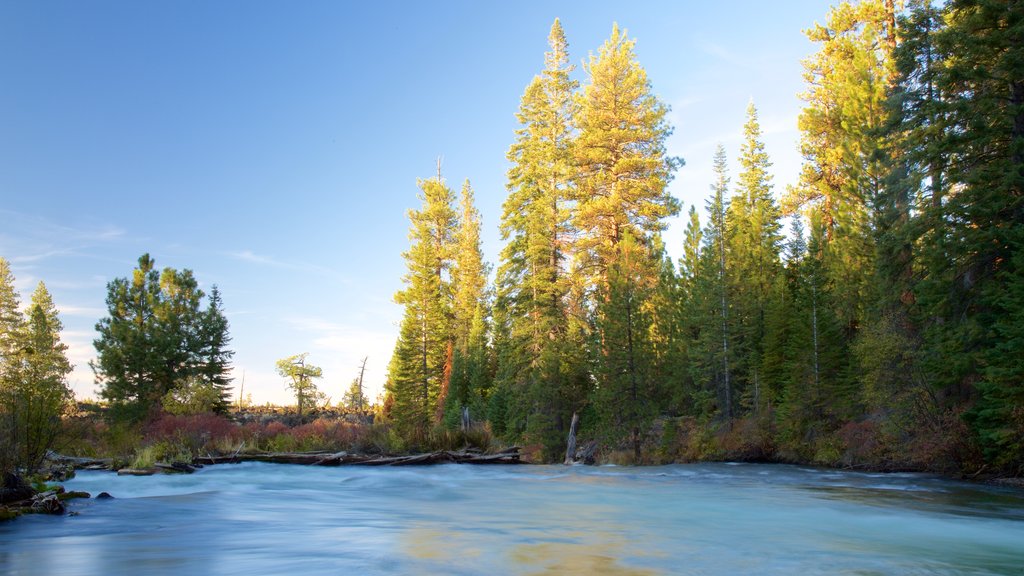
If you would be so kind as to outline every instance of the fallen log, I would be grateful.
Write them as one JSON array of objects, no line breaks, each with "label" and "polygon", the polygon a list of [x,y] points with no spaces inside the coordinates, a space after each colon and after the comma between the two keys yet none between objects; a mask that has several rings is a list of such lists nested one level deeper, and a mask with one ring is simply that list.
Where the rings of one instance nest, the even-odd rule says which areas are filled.
[{"label": "fallen log", "polygon": [[194,458],[193,464],[208,465],[225,463],[258,462],[326,466],[356,465],[373,466],[391,466],[424,465],[448,463],[471,464],[522,464],[518,447],[512,447],[493,454],[483,454],[477,451],[440,451],[409,455],[370,455],[341,452],[260,453],[234,454],[230,456],[203,456]]}]

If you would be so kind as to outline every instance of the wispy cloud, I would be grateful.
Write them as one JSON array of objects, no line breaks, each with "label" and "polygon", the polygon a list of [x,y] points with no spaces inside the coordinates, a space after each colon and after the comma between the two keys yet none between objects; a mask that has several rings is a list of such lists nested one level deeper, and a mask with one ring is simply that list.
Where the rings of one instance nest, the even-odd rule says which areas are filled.
[{"label": "wispy cloud", "polygon": [[258,254],[250,250],[243,250],[223,253],[228,257],[240,261],[262,266],[306,272],[330,278],[343,283],[349,283],[349,279],[339,272],[324,266],[298,261],[287,261],[271,256]]},{"label": "wispy cloud", "polygon": [[90,247],[115,241],[125,237],[126,233],[123,229],[105,224],[72,226],[63,225],[37,215],[30,215],[0,208],[0,221],[4,221],[4,229],[0,234],[0,253],[6,256],[11,263],[25,267],[54,258],[78,254]]},{"label": "wispy cloud", "polygon": [[226,253],[228,257],[243,261],[258,264],[279,267],[289,267],[288,264],[274,259],[270,257],[256,254],[248,250],[233,252]]},{"label": "wispy cloud", "polygon": [[85,306],[63,305],[58,305],[59,313],[64,316],[72,316],[90,318],[99,318],[104,316],[107,314],[107,310],[101,308]]}]

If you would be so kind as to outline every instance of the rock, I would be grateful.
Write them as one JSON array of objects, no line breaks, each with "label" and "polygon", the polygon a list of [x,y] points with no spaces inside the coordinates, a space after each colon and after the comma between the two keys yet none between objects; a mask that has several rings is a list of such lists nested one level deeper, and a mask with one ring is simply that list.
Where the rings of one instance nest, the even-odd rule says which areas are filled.
[{"label": "rock", "polygon": [[108,493],[106,492],[100,492],[96,497],[97,500],[101,500],[114,499],[114,497]]},{"label": "rock", "polygon": [[67,464],[62,465],[57,465],[50,469],[47,474],[47,480],[55,482],[64,482],[75,477],[75,469],[73,465]]},{"label": "rock", "polygon": [[87,492],[79,491],[70,491],[59,495],[59,497],[62,501],[66,501],[72,499],[83,498],[87,499],[92,496]]},{"label": "rock", "polygon": [[51,491],[37,494],[32,500],[31,507],[34,512],[39,513],[59,515],[64,514],[66,510],[64,505],[56,491]]},{"label": "rock", "polygon": [[0,485],[0,504],[9,503],[31,499],[36,492],[21,477],[11,473],[5,473],[3,477],[3,481]]}]

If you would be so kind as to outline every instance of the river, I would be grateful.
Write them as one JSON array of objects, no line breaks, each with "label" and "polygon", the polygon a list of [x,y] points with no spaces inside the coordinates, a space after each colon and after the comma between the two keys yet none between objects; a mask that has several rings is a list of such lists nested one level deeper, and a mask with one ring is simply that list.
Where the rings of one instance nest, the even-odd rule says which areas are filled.
[{"label": "river", "polygon": [[461,465],[398,468],[320,467],[247,463],[207,467],[192,475],[120,477],[108,472],[82,472],[65,487],[93,493],[110,492],[114,500],[73,500],[65,517],[31,516],[0,524],[0,574],[465,574],[730,575],[737,574],[1024,575],[1024,492],[962,483],[919,474],[872,474],[759,464],[707,464],[646,467],[477,466]]}]

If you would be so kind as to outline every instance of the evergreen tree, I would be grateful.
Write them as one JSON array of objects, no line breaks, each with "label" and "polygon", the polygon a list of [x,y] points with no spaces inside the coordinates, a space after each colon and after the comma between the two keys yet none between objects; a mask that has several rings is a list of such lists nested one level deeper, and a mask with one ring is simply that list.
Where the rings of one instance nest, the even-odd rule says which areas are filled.
[{"label": "evergreen tree", "polygon": [[704,279],[701,275],[701,260],[703,233],[696,207],[692,205],[689,211],[689,219],[684,238],[683,255],[679,262],[676,294],[677,298],[677,330],[675,347],[679,355],[676,361],[675,387],[671,392],[668,411],[673,414],[693,414],[698,411],[703,411],[695,400],[702,394],[701,380],[695,378],[697,372],[695,368],[702,351],[697,344],[700,338],[704,324],[701,314],[706,308],[706,304],[703,300]]},{"label": "evergreen tree", "polygon": [[616,246],[627,231],[642,243],[646,243],[651,234],[665,229],[664,218],[678,214],[679,202],[668,193],[667,185],[683,160],[666,155],[665,142],[672,130],[666,119],[668,108],[653,95],[646,71],[636,62],[634,43],[615,24],[611,36],[595,55],[591,54],[586,67],[590,80],[580,97],[579,134],[574,150],[578,174],[576,178],[578,205],[574,223],[581,233],[576,247],[591,276],[600,278],[616,253]]},{"label": "evergreen tree", "polygon": [[7,306],[18,299],[13,287],[13,278],[4,260],[0,259],[0,305],[5,309],[1,335],[4,342],[3,378],[0,382],[0,424],[6,436],[0,446],[0,468],[19,467],[31,472],[36,470],[62,430],[61,420],[73,403],[73,395],[65,380],[73,368],[66,356],[67,346],[59,340],[62,327],[56,308],[45,286],[41,281],[32,295],[26,317],[16,308],[12,309]]},{"label": "evergreen tree", "polygon": [[206,311],[202,307],[203,293],[190,270],[178,271],[169,267],[158,273],[153,259],[145,253],[130,279],[118,278],[108,284],[107,305],[109,314],[95,326],[100,335],[94,342],[98,357],[91,365],[101,389],[101,396],[111,402],[114,416],[137,420],[160,408],[165,396],[185,381],[196,378],[216,388],[222,400],[214,407],[221,412],[226,411],[231,351],[226,348],[230,340],[219,291],[215,288]]},{"label": "evergreen tree", "polygon": [[735,334],[737,364],[735,368],[742,376],[737,386],[750,408],[760,406],[765,385],[762,367],[767,312],[779,295],[776,290],[781,269],[781,215],[772,195],[771,177],[768,171],[771,165],[763,144],[755,106],[752,101],[748,107],[740,158],[741,167],[736,194],[730,202],[727,217],[729,236],[727,244],[733,281],[733,320],[738,329]]},{"label": "evergreen tree", "polygon": [[648,304],[655,290],[657,281],[656,267],[658,263],[644,247],[627,231],[616,246],[616,253],[609,269],[608,282],[603,291],[597,324],[600,341],[596,345],[595,375],[598,381],[595,393],[595,402],[604,433],[613,443],[627,438],[633,452],[634,464],[641,464],[641,447],[644,435],[657,412],[655,370],[655,352],[650,338],[652,321]]},{"label": "evergreen tree", "polygon": [[968,416],[989,461],[1018,473],[1024,468],[1024,450],[1020,449],[1024,430],[1020,415],[1024,413],[1024,387],[1018,373],[1022,349],[1020,335],[1021,252],[1024,248],[1024,43],[1024,3],[1012,0],[955,0],[944,5],[946,27],[936,32],[933,41],[943,65],[935,67],[934,83],[941,95],[931,103],[941,124],[935,152],[924,156],[941,165],[944,158],[952,159],[943,174],[954,194],[943,195],[937,209],[941,217],[928,220],[935,243],[921,249],[928,273],[917,288],[918,301],[926,318],[924,337],[931,356],[925,364],[933,379],[955,397],[971,397],[976,387],[977,401]]},{"label": "evergreen tree", "polygon": [[439,176],[435,179],[420,180],[422,209],[409,211],[411,247],[404,255],[408,270],[403,279],[405,287],[395,295],[395,301],[405,307],[399,335],[389,368],[387,393],[391,398],[391,415],[401,436],[410,441],[419,441],[425,438],[433,421],[449,375],[452,349],[452,289],[450,279],[458,218],[453,207],[454,195]]},{"label": "evergreen tree", "polygon": [[455,235],[454,258],[454,265],[452,273],[453,299],[453,336],[456,350],[465,348],[471,332],[474,319],[484,301],[487,281],[488,268],[483,259],[480,236],[481,224],[480,215],[474,204],[474,195],[468,179],[463,185],[460,197],[461,216],[458,222],[458,229]]},{"label": "evergreen tree", "polygon": [[13,408],[14,400],[12,392],[18,377],[18,365],[16,361],[16,353],[23,323],[23,317],[20,310],[20,299],[14,284],[15,280],[7,260],[0,256],[0,476],[13,470],[17,463],[15,439],[15,425]]},{"label": "evergreen tree", "polygon": [[551,27],[544,71],[531,82],[524,93],[517,117],[521,125],[509,150],[508,197],[503,208],[501,231],[506,244],[501,255],[497,281],[498,335],[497,378],[504,391],[496,398],[512,411],[501,417],[514,438],[524,434],[543,445],[546,454],[553,459],[560,454],[571,414],[581,409],[587,395],[584,330],[570,312],[574,285],[568,268],[569,250],[575,235],[570,212],[574,199],[572,150],[578,106],[572,94],[578,84],[570,78],[573,67],[569,64],[568,47],[560,22],[556,20]]},{"label": "evergreen tree", "polygon": [[22,328],[24,321],[20,308],[20,299],[14,285],[15,279],[11,271],[9,262],[0,256],[0,371],[0,378],[4,377],[7,369],[5,360],[14,358],[14,354],[17,348],[18,336]]},{"label": "evergreen tree", "polygon": [[473,203],[472,191],[467,180],[463,187],[460,201],[461,213],[456,241],[456,256],[453,276],[454,292],[454,345],[448,393],[444,403],[445,423],[449,428],[460,422],[463,408],[471,408],[471,414],[481,416],[484,402],[491,385],[491,369],[489,340],[488,304],[485,293],[489,267],[484,263],[480,242],[480,216]]},{"label": "evergreen tree", "polygon": [[226,414],[230,403],[231,389],[231,360],[235,352],[227,348],[231,340],[228,321],[223,310],[223,301],[218,286],[212,285],[206,310],[201,312],[198,339],[196,375],[204,382],[216,389],[217,400],[212,408],[215,413]]},{"label": "evergreen tree", "polygon": [[727,225],[729,179],[726,154],[723,145],[718,145],[714,158],[715,180],[712,185],[712,195],[707,204],[709,220],[702,234],[703,242],[690,300],[693,347],[691,372],[696,383],[701,389],[694,401],[700,415],[711,416],[712,408],[708,405],[714,397],[717,411],[728,420],[732,418],[735,399],[732,372],[735,365],[734,334],[730,312],[733,307],[730,257],[728,251],[730,231]]},{"label": "evergreen tree", "polygon": [[116,415],[136,419],[143,417],[173,386],[164,376],[168,363],[162,356],[161,330],[154,311],[160,300],[160,276],[151,257],[146,254],[139,258],[139,266],[133,271],[131,279],[117,278],[108,284],[107,304],[109,316],[100,320],[96,327],[99,337],[94,342],[98,358],[90,363],[101,389],[100,395],[113,404]]},{"label": "evergreen tree", "polygon": [[884,138],[888,109],[887,105],[893,76],[891,3],[880,0],[864,0],[858,3],[843,2],[830,10],[826,25],[817,25],[807,32],[808,37],[821,45],[821,50],[804,63],[808,91],[802,95],[807,105],[800,114],[801,150],[805,160],[799,185],[792,189],[787,201],[792,212],[798,206],[815,205],[822,215],[827,242],[824,246],[826,261],[825,271],[835,288],[836,313],[845,320],[847,341],[851,340],[863,319],[869,301],[874,255],[871,206],[881,195],[889,171]]},{"label": "evergreen tree", "polygon": [[362,387],[358,378],[354,378],[350,384],[348,389],[343,396],[343,404],[347,410],[362,412],[369,408],[370,404],[368,399],[363,392]]}]

